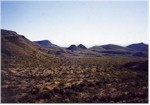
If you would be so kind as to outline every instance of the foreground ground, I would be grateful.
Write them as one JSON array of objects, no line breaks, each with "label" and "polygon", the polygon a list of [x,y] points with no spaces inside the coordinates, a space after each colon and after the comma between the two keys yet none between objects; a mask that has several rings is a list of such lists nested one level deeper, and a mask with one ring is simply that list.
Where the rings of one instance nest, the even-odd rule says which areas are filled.
[{"label": "foreground ground", "polygon": [[25,61],[24,63],[25,66],[19,65],[19,63],[14,65],[18,65],[18,67],[2,67],[1,73],[2,79],[1,86],[2,84],[2,103],[17,103],[15,102],[22,103],[117,103],[115,102],[124,103],[148,103],[148,69],[147,65],[143,67],[137,66],[141,62],[146,61],[146,58],[141,58],[137,57],[137,58],[113,56],[108,57],[64,57],[53,59],[49,62],[41,64],[33,62],[28,67]]}]

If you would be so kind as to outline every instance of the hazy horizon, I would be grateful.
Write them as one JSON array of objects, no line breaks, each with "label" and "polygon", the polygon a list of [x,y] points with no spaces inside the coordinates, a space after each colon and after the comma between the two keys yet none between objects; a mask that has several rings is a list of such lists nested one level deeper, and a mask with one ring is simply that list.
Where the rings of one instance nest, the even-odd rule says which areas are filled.
[{"label": "hazy horizon", "polygon": [[[29,40],[33,42],[36,41],[40,41],[47,40],[51,42],[53,44],[55,44],[61,47],[69,47],[70,45],[74,45],[79,46],[77,45],[82,44],[88,48],[95,46],[107,45],[108,44],[113,44],[125,47],[132,44],[140,43],[149,44],[149,43],[140,42],[126,43],[103,43],[95,44],[91,44],[77,43],[79,44],[72,43],[65,46],[59,45],[56,43],[48,39],[34,40],[30,40],[28,37]],[[15,31],[16,32],[15,30],[4,29],[4,30]],[[17,32],[18,33],[17,34],[25,36],[27,38],[26,36]]]},{"label": "hazy horizon", "polygon": [[88,47],[95,46],[95,45],[114,44],[125,46],[134,43],[138,43],[142,42],[148,44],[148,1],[93,1],[95,2],[89,1],[72,1],[74,2],[68,1],[19,1],[1,1],[1,28],[10,30],[15,31],[19,34],[23,35],[32,41],[47,40],[53,43],[63,47],[67,47],[73,44],[79,45],[80,43]]}]

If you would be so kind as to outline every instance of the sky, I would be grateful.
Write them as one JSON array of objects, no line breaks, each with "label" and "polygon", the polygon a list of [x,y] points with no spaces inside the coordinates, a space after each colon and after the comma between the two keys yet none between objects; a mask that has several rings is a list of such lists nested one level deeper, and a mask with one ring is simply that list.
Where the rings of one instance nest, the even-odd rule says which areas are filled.
[{"label": "sky", "polygon": [[66,47],[72,44],[78,45],[81,43],[88,47],[96,45],[109,44],[114,44],[127,45],[133,43],[137,43],[141,42],[148,43],[148,1],[144,0],[138,1],[113,1],[109,0],[105,1],[79,1],[73,0],[75,1],[1,1],[1,28],[4,29],[16,31],[19,34],[23,35],[32,41],[44,40],[48,40],[53,43],[63,47]]}]

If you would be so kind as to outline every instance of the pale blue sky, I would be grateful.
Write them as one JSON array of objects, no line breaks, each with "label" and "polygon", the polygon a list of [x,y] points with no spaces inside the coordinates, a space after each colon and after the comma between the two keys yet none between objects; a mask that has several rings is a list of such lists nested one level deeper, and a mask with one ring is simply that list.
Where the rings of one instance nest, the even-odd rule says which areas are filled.
[{"label": "pale blue sky", "polygon": [[2,19],[1,28],[16,31],[16,32],[25,36],[32,41],[48,39],[53,43],[58,45],[67,47],[71,44],[78,44],[82,43],[89,47],[95,45],[110,44],[108,43],[119,44],[128,44],[132,43],[141,42],[148,43],[148,1],[139,1],[93,1],[95,2],[89,1],[73,1],[75,2],[67,1],[15,1],[5,1],[1,2],[1,17]]}]

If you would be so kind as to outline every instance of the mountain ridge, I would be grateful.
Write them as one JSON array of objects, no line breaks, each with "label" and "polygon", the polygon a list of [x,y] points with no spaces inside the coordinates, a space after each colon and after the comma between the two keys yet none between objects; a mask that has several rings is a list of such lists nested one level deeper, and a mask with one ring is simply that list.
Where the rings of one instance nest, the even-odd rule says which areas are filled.
[{"label": "mountain ridge", "polygon": [[[95,46],[88,48],[86,48],[83,44],[79,44],[77,47],[75,44],[73,44],[66,48],[59,47],[59,46],[52,43],[48,40],[34,41],[33,42],[27,39],[25,36],[17,34],[15,31],[13,31],[1,29],[2,38],[2,42],[4,45],[9,43],[11,42],[13,47],[16,48],[16,51],[13,51],[15,49],[10,49],[10,50],[14,52],[18,52],[17,49],[22,49],[22,52],[21,50],[19,51],[28,55],[30,55],[31,54],[26,52],[30,52],[33,50],[30,51],[30,48],[35,49],[39,52],[41,52],[45,54],[52,55],[61,56],[65,56],[76,55],[76,56],[83,55],[90,56],[111,55],[128,55],[140,57],[146,57],[147,55],[148,49],[148,45],[141,43],[131,44],[125,47],[119,45],[111,44],[107,44],[103,45]],[[139,50],[135,50],[135,47],[134,48],[130,46],[147,46],[146,47],[146,49],[144,53]],[[2,46],[3,51],[7,49]],[[25,48],[25,52],[24,53],[22,48]],[[136,47],[141,49],[143,48],[141,47]],[[10,44],[6,46],[11,46]],[[27,49],[28,47],[29,45],[29,49]],[[7,53],[11,53],[9,52],[7,51]],[[2,53],[3,55],[3,52]]]}]

